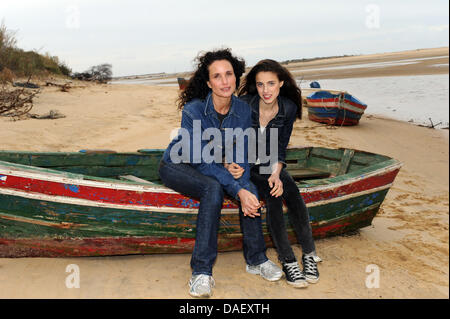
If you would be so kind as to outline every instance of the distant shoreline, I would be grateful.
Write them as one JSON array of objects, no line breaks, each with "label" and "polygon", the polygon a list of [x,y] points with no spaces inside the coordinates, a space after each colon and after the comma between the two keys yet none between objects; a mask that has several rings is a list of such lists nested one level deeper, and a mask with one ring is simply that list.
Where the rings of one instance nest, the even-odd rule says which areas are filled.
[{"label": "distant shoreline", "polygon": [[[285,60],[280,62],[292,72],[295,77],[302,73],[305,79],[310,79],[314,78],[319,79],[330,78],[366,77],[377,76],[402,75],[427,74],[439,74],[448,73],[448,66],[439,68],[431,69],[427,67],[433,62],[440,63],[448,63],[449,47],[441,47],[439,48],[432,48],[380,53],[372,54],[335,56]],[[352,70],[349,72],[334,72],[314,70],[309,69],[332,67],[339,67],[370,63],[385,62],[400,60],[428,58],[434,58],[439,59],[439,61],[429,61],[419,68],[410,66],[408,67],[392,68],[376,70],[370,72],[366,69]],[[113,77],[112,82],[125,80],[162,79],[174,78],[175,82],[177,77],[189,77],[192,71],[185,71],[176,73],[165,73],[165,72],[136,75],[128,75]],[[447,56],[445,59],[441,56]],[[251,66],[246,69],[251,69]]]}]

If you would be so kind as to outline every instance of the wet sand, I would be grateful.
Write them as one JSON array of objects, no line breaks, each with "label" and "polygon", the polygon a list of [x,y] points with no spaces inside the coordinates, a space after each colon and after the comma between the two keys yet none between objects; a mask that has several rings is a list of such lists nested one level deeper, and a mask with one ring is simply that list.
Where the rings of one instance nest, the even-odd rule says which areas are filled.
[{"label": "wet sand", "polygon": [[449,48],[444,48],[426,49],[379,54],[365,55],[346,57],[326,59],[308,62],[290,63],[287,66],[293,74],[307,80],[372,77],[389,76],[423,75],[434,74],[448,74],[449,70]]}]

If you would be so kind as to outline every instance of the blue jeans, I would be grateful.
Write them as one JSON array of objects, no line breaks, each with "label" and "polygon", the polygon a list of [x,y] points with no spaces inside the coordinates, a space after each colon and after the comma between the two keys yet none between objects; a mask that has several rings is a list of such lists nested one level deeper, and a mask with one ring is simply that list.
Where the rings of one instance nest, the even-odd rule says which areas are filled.
[{"label": "blue jeans", "polygon": [[[184,195],[198,199],[200,201],[196,225],[196,238],[191,260],[192,275],[196,275],[201,274],[212,275],[212,268],[217,256],[217,240],[221,210],[224,198],[224,191],[221,185],[216,179],[203,175],[190,165],[183,163],[178,164],[168,163],[162,160],[159,169],[159,174],[161,179],[166,186]],[[243,243],[244,257],[248,265],[258,265],[268,260],[265,253],[266,247],[262,231],[261,218],[259,217],[253,218],[244,216],[242,210],[239,209],[241,228],[243,235]],[[252,193],[256,194],[256,187],[250,183],[253,189],[249,189]]]}]

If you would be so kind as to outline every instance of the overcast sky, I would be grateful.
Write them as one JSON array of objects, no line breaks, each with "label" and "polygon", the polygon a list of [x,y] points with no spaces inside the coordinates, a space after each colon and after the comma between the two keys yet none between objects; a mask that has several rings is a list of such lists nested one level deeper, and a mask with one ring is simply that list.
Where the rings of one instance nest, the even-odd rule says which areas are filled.
[{"label": "overcast sky", "polygon": [[449,30],[449,0],[320,0],[315,1],[291,0],[228,0],[224,1],[204,0],[155,0],[0,0],[0,17],[8,29],[17,31],[18,47],[27,50],[35,50],[57,56],[75,71],[80,72],[100,63],[112,63],[114,76],[163,72],[171,73],[192,70],[194,57],[201,51],[230,46],[235,54],[244,58],[249,66],[264,58],[282,60],[350,54],[363,54],[448,46]]}]

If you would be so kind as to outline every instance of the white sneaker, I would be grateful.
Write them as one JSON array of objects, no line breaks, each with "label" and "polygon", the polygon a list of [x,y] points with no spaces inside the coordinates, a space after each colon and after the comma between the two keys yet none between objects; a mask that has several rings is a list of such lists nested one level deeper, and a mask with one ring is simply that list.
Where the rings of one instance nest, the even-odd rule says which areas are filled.
[{"label": "white sneaker", "polygon": [[278,266],[268,259],[267,261],[259,265],[253,266],[247,265],[246,267],[246,271],[251,274],[261,275],[263,278],[269,281],[276,281],[282,278],[283,272]]},{"label": "white sneaker", "polygon": [[189,283],[190,291],[189,289],[189,294],[194,297],[210,297],[212,294],[212,289],[215,285],[215,282],[212,276],[202,274],[198,275],[193,275],[190,280]]}]

